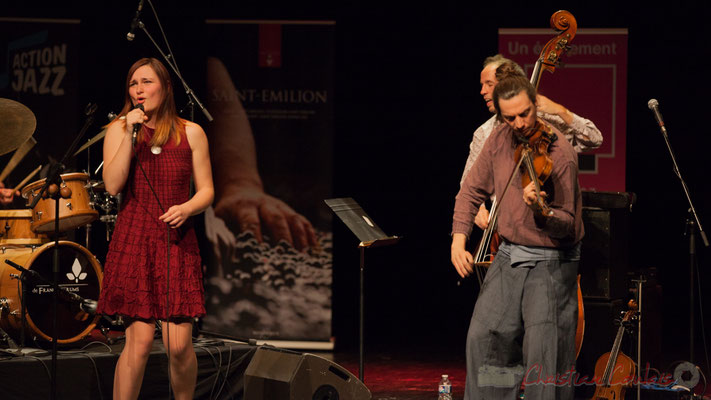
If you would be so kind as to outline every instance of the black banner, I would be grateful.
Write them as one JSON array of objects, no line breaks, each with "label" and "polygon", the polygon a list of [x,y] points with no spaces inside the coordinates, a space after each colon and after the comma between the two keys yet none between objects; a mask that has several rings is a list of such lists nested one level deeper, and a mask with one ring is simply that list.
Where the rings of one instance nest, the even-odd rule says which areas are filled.
[{"label": "black banner", "polygon": [[[333,102],[334,22],[239,21],[207,21],[211,56],[207,72],[223,78],[208,77],[208,107],[215,116],[215,122],[208,128],[217,195],[214,207],[206,211],[206,230],[212,253],[206,258],[206,297],[207,315],[203,321],[205,329],[248,338],[317,341],[327,341],[331,338],[332,215],[322,200],[331,197],[333,174]],[[314,230],[316,243],[305,246],[299,242],[299,226],[305,219]],[[238,157],[224,156],[225,148],[233,145]],[[225,207],[225,196],[235,191],[234,204]],[[280,221],[288,224],[291,235],[276,229]],[[259,227],[246,224],[255,215],[259,216]]]},{"label": "black banner", "polygon": [[[83,115],[77,104],[79,68],[79,20],[31,19],[20,19],[0,18],[0,52],[2,59],[0,66],[0,97],[16,101],[29,108],[33,113],[36,120],[36,130],[33,135],[37,144],[5,181],[7,187],[17,185],[30,172],[40,165],[48,165],[51,160],[61,159],[78,130],[77,117]],[[11,153],[0,156],[0,168],[4,168],[12,155]],[[2,132],[4,136],[13,132]]]}]

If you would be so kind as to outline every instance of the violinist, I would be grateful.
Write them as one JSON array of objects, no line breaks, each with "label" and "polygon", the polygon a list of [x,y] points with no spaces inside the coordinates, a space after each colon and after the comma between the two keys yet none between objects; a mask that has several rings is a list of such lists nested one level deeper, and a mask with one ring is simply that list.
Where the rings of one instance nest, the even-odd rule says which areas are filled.
[{"label": "violinist", "polygon": [[[537,98],[537,112],[539,117],[559,130],[577,152],[591,151],[597,148],[602,144],[603,138],[601,133],[591,120],[579,116],[560,104],[538,93]],[[484,59],[483,68],[480,74],[481,94],[490,113],[496,113],[492,97],[493,91],[498,82],[509,76],[525,76],[523,69],[513,61],[498,54]],[[470,150],[460,182],[461,185],[474,164],[487,138],[502,123],[496,117],[492,117],[475,130],[470,146]],[[483,203],[475,223],[482,229],[486,228],[489,214]]]},{"label": "violinist", "polygon": [[[493,193],[498,194],[501,210],[498,221],[498,231],[503,241],[487,273],[477,300],[469,327],[466,346],[467,372],[465,399],[516,399],[523,382],[526,399],[573,399],[573,374],[575,363],[575,338],[577,307],[576,282],[583,233],[581,195],[578,183],[577,155],[573,147],[556,128],[547,126],[537,115],[536,90],[524,76],[513,76],[501,80],[493,91],[492,100],[501,124],[491,134],[457,195],[453,218],[451,260],[460,276],[465,277],[472,273],[472,256],[465,247],[481,204]],[[517,171],[509,188],[505,191],[510,176],[517,167],[516,150],[535,132],[543,128],[559,138],[548,145],[546,155],[552,161],[552,169],[540,192],[552,212],[543,214],[537,205],[533,182],[522,188],[521,172]]]}]

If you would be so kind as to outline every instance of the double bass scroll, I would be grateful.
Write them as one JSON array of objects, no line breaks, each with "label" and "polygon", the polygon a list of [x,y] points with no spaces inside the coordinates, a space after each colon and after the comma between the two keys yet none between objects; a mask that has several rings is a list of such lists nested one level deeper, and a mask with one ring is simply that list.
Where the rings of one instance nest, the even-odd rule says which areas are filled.
[{"label": "double bass scroll", "polygon": [[553,73],[559,64],[561,55],[569,49],[570,44],[577,32],[577,22],[574,16],[569,12],[565,10],[559,10],[551,16],[550,24],[553,29],[559,32],[557,36],[549,40],[540,53],[539,57],[534,66],[530,81],[537,90],[538,88],[542,71],[546,70]]}]

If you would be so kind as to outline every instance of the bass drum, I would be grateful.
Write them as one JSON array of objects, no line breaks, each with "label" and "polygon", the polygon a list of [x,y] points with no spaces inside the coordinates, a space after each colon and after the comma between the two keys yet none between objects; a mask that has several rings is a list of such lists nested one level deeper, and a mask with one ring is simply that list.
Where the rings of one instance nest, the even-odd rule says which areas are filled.
[{"label": "bass drum", "polygon": [[[0,326],[13,336],[19,338],[22,325],[21,304],[23,283],[18,279],[20,272],[3,261],[7,259],[36,272],[45,279],[51,282],[53,275],[53,257],[55,242],[50,242],[38,248],[7,248],[0,256]],[[75,243],[67,241],[59,241],[59,287],[88,300],[98,300],[101,288],[102,274],[99,262],[87,249]],[[51,285],[31,279],[26,284],[26,318],[27,324],[26,335],[33,335],[51,341],[53,333],[53,317],[52,313],[53,289]],[[79,303],[60,293],[58,297],[57,310],[57,342],[64,344],[76,342],[87,336],[96,326],[99,316],[91,316],[82,310]]]}]

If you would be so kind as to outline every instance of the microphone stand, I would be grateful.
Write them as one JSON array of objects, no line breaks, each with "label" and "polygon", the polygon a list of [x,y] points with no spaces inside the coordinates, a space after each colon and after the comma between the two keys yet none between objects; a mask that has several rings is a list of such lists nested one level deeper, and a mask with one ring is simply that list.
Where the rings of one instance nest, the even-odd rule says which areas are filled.
[{"label": "microphone stand", "polygon": [[59,211],[60,213],[59,200],[61,197],[61,174],[65,169],[65,163],[69,157],[74,151],[90,125],[93,123],[95,113],[97,106],[90,103],[87,106],[85,112],[87,118],[84,125],[60,161],[51,165],[49,172],[44,185],[33,199],[29,209],[34,209],[43,194],[52,184],[56,185],[56,192],[49,194],[55,201],[54,241],[53,262],[53,280],[52,284],[53,290],[52,310],[53,320],[51,375],[50,399],[56,399],[57,342],[58,321],[57,310],[59,286],[58,287],[59,273]]},{"label": "microphone stand", "polygon": [[698,260],[696,252],[696,247],[695,232],[697,228],[705,247],[709,248],[709,241],[704,231],[699,217],[694,206],[687,186],[683,178],[677,163],[676,158],[670,143],[664,123],[660,123],[660,129],[672,161],[674,174],[677,176],[680,182],[689,206],[687,222],[689,241],[689,271],[690,287],[689,294],[690,298],[689,303],[689,338],[690,362],[693,363],[694,355],[694,291],[694,276],[695,272],[698,268]]},{"label": "microphone stand", "polygon": [[168,65],[173,71],[179,79],[184,88],[185,92],[188,96],[188,105],[191,110],[191,121],[193,117],[192,109],[195,104],[198,106],[209,122],[213,122],[213,118],[209,112],[200,101],[192,89],[188,85],[180,73],[178,68],[176,59],[170,47],[169,43],[163,30],[152,2],[148,0],[148,2],[152,9],[169,53],[167,55],[153,38],[145,27],[145,25],[142,20],[138,19],[137,21],[137,25],[146,35],[153,44]]}]

